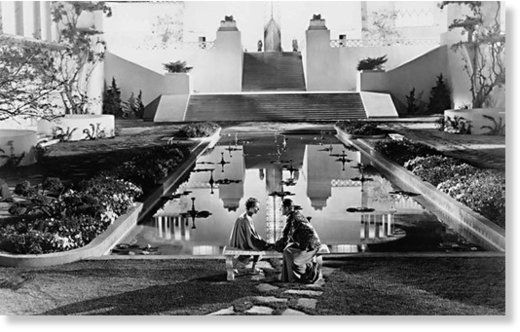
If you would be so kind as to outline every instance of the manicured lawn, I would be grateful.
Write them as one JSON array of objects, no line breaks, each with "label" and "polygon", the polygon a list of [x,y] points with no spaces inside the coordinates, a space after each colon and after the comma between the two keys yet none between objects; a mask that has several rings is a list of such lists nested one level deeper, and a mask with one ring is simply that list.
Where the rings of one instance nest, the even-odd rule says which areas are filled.
[{"label": "manicured lawn", "polygon": [[330,276],[330,280],[326,285],[326,301],[320,302],[318,306],[319,311],[324,314],[401,315],[505,315],[505,263],[503,258],[366,258],[349,260],[335,265],[340,269]]},{"label": "manicured lawn", "polygon": [[254,287],[262,282],[253,281],[248,278],[239,278],[234,282],[225,282],[224,260],[104,260],[86,261],[55,267],[32,269],[0,268],[0,314],[30,314],[61,315],[93,314],[102,315],[197,315],[206,314],[231,306],[240,311],[251,307],[254,302],[253,296],[264,295],[290,298],[287,304],[269,304],[277,314],[288,306],[310,314],[327,315],[503,315],[505,308],[504,258],[363,258],[334,262],[325,262],[327,266],[335,268],[323,287],[323,295],[319,297],[316,309],[303,309],[295,306],[296,299],[292,296],[281,293],[288,288],[300,288],[293,285],[281,284],[279,289],[262,294]]}]

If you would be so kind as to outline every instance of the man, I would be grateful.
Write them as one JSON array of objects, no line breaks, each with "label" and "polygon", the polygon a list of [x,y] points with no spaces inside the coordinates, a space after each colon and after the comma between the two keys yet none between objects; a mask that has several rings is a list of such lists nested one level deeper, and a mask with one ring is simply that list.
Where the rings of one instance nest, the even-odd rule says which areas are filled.
[{"label": "man", "polygon": [[281,239],[276,242],[276,249],[283,253],[283,265],[281,281],[286,282],[314,283],[319,277],[319,269],[315,257],[321,245],[318,235],[309,221],[300,212],[295,210],[292,199],[285,199],[282,204],[282,212],[287,218],[286,225],[283,231],[283,235]]},{"label": "man", "polygon": [[[232,247],[245,250],[253,250],[262,251],[270,248],[272,246],[261,238],[256,231],[252,219],[253,215],[259,211],[259,201],[255,198],[251,197],[246,201],[245,206],[246,210],[236,221],[231,236],[229,244]],[[237,261],[237,265],[239,272],[243,272],[246,266],[252,258],[253,259],[252,268],[252,273],[258,273],[261,271],[256,268],[256,264],[260,259],[260,255],[255,255],[253,256],[238,256]]]}]

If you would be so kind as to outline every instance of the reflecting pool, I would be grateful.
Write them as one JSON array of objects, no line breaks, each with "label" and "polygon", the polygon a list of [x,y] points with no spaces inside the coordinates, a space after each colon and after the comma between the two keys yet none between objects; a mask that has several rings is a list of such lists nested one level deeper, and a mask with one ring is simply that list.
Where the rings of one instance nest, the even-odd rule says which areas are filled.
[{"label": "reflecting pool", "polygon": [[249,133],[224,132],[222,138],[218,144],[199,158],[188,179],[166,197],[165,202],[152,217],[133,229],[121,243],[133,245],[137,253],[151,253],[138,248],[153,248],[153,253],[168,255],[219,255],[229,239],[234,222],[244,210],[245,201],[250,197],[256,197],[260,202],[260,210],[253,218],[257,232],[267,241],[274,242],[280,237],[285,224],[285,219],[281,212],[282,198],[291,198],[306,217],[310,218],[323,243],[328,245],[331,252],[344,253],[387,251],[431,251],[482,250],[458,235],[415,201],[415,194],[401,191],[377,172],[361,155],[359,151],[338,141],[331,132],[321,131],[313,134]]}]

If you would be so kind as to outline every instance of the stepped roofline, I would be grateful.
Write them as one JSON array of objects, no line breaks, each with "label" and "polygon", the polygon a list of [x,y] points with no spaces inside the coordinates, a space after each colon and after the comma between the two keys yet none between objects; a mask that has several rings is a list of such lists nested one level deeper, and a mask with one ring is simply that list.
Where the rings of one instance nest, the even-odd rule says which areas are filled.
[{"label": "stepped roofline", "polygon": [[218,30],[219,31],[238,31],[238,29],[235,21],[232,15],[230,16],[225,16],[225,19],[220,21],[220,26]]},{"label": "stepped roofline", "polygon": [[321,18],[321,14],[315,14],[311,19],[309,25],[308,30],[328,30],[325,24],[325,19],[323,19]]}]

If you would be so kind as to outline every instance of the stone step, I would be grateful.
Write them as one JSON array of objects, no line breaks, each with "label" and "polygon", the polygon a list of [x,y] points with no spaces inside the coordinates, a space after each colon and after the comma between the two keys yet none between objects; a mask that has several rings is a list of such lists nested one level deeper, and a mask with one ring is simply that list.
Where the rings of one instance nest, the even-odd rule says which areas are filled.
[{"label": "stone step", "polygon": [[186,113],[185,121],[274,121],[283,120],[306,121],[330,121],[354,119],[365,119],[366,115],[360,95],[356,93],[296,93],[292,94],[271,93],[267,94],[196,95],[192,95]]},{"label": "stone step", "polygon": [[305,82],[301,54],[298,52],[275,52],[261,53],[244,53],[243,76],[242,91],[274,91],[279,90],[294,91],[296,90],[305,91]]}]

